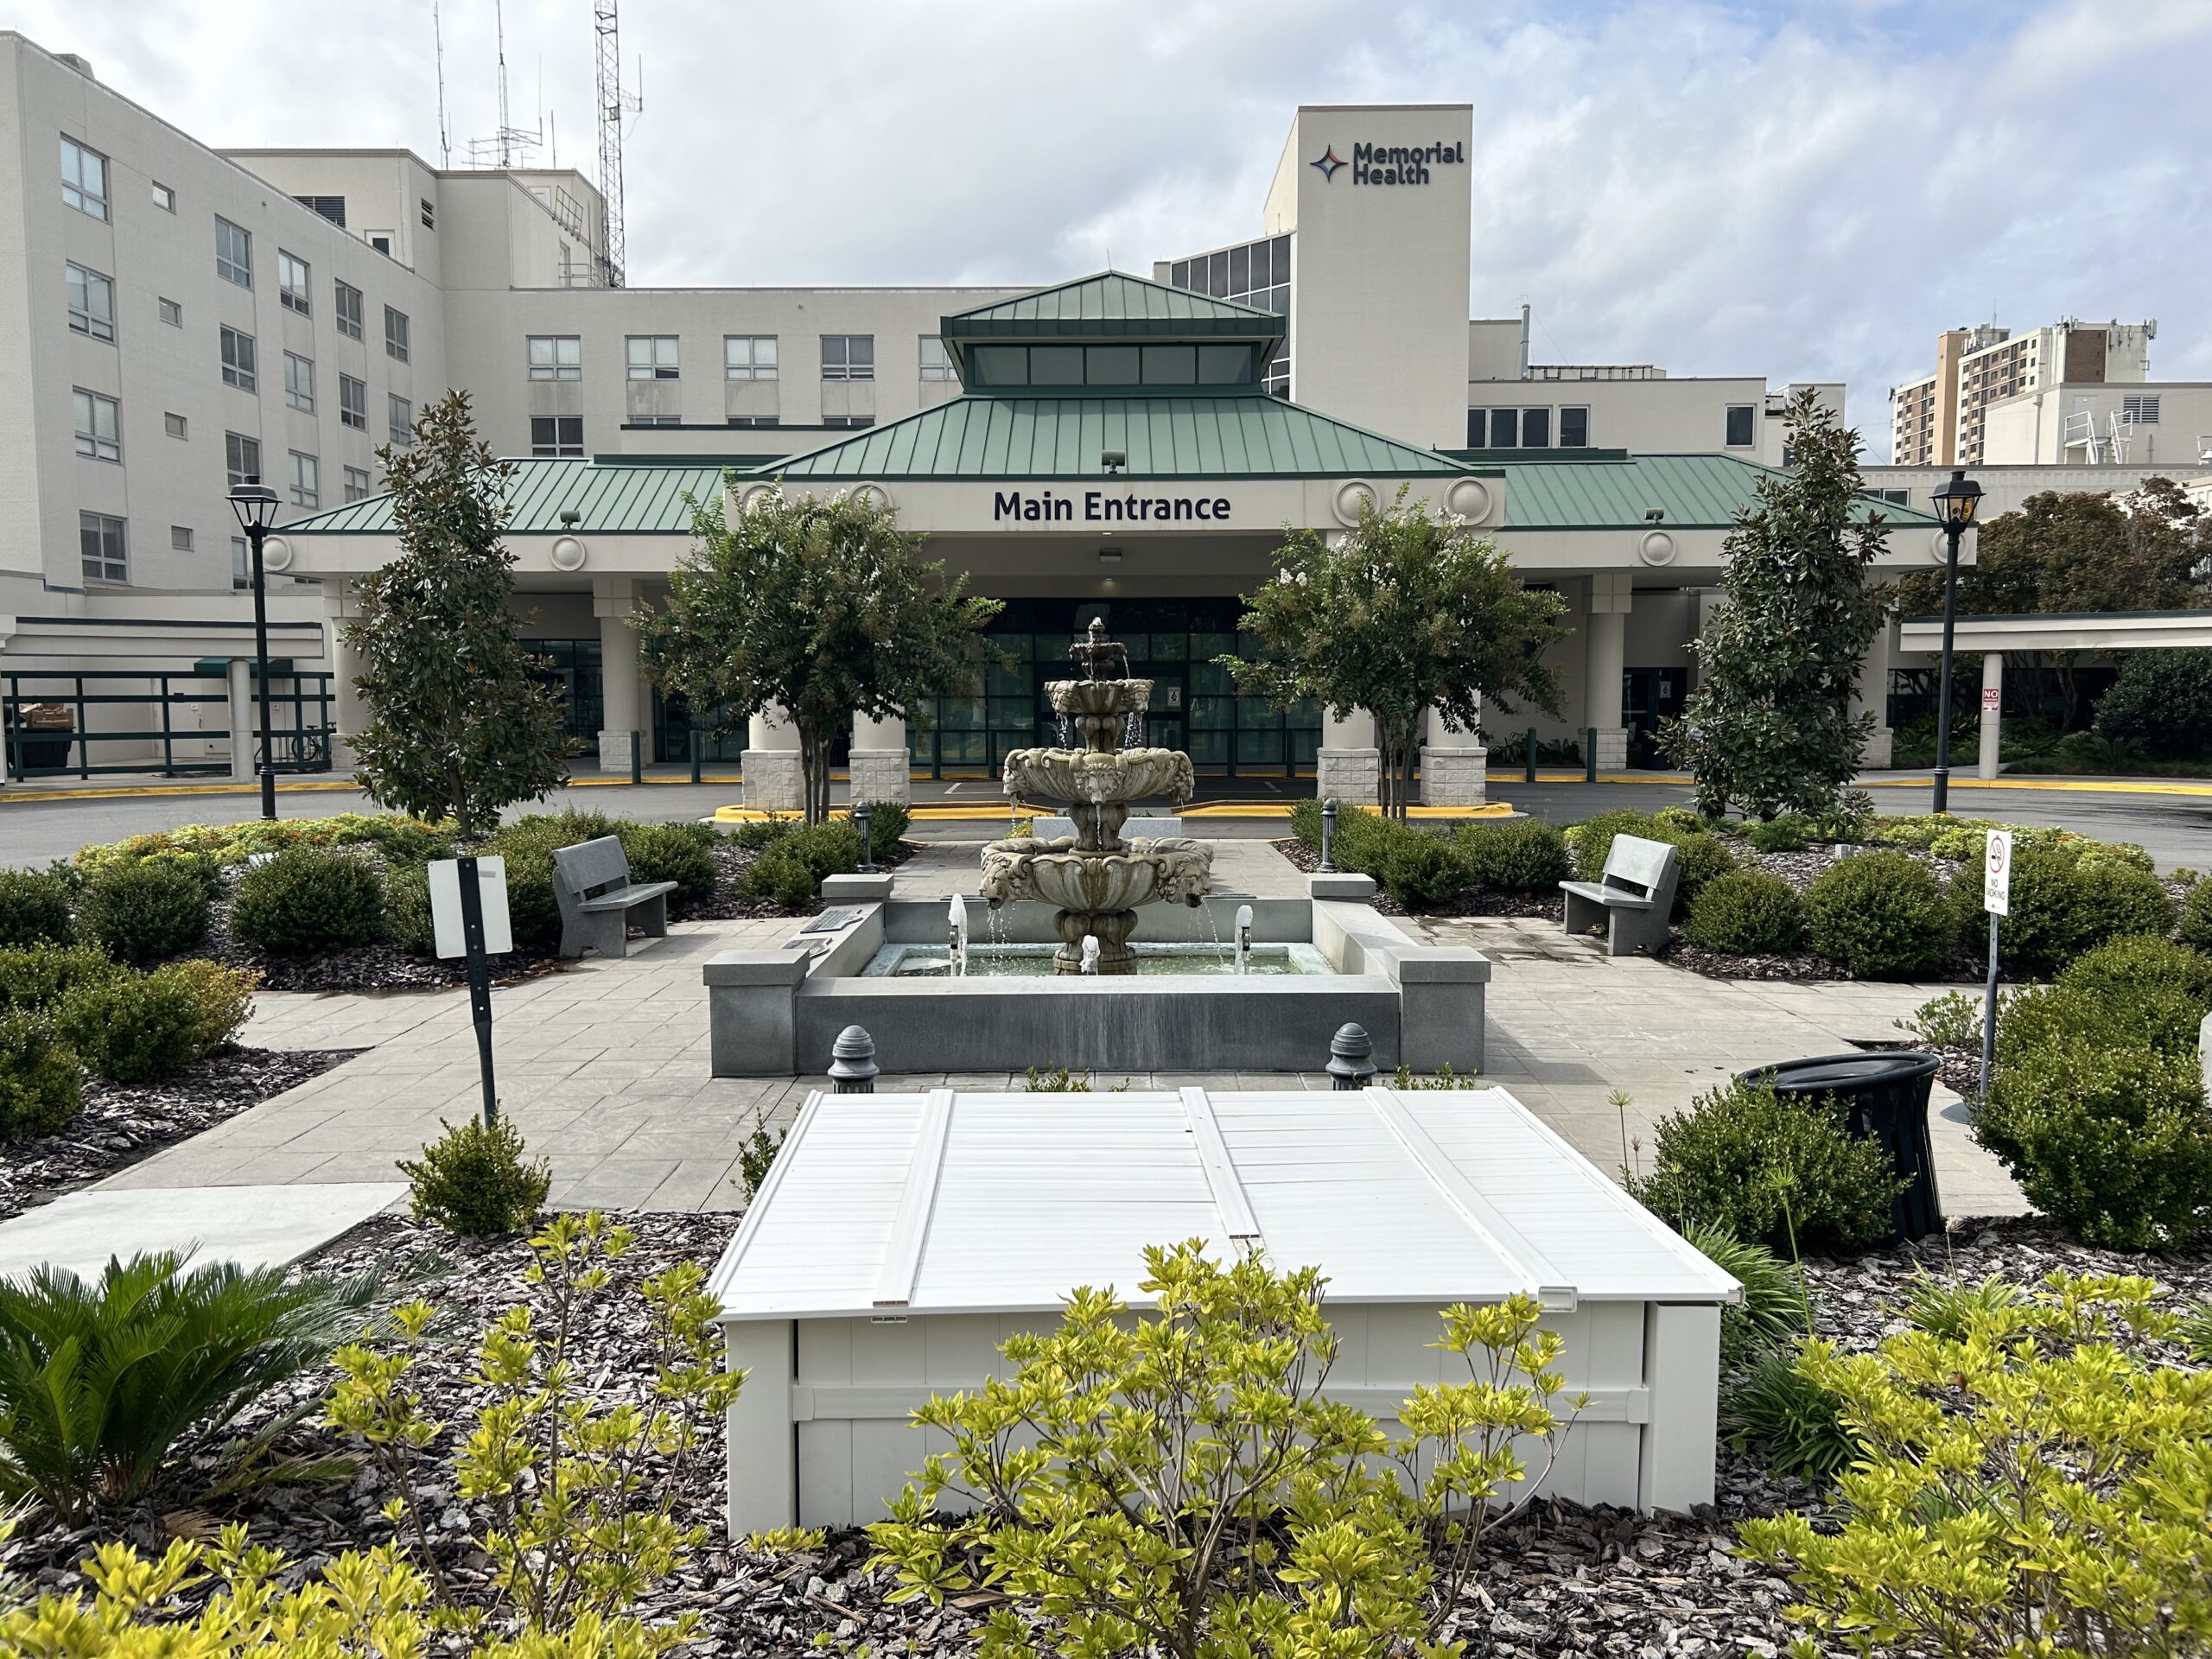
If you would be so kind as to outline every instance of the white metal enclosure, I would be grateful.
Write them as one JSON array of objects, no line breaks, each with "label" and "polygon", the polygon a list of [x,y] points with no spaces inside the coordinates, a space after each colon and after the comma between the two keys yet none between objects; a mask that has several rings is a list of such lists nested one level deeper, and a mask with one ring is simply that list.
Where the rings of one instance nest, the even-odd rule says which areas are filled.
[{"label": "white metal enclosure", "polygon": [[1143,1246],[1200,1237],[1221,1256],[1256,1246],[1281,1268],[1318,1263],[1329,1276],[1327,1313],[1341,1342],[1327,1391],[1389,1423],[1415,1382],[1448,1380],[1437,1311],[1449,1303],[1537,1294],[1562,1339],[1567,1388],[1592,1396],[1545,1489],[1582,1502],[1681,1510],[1713,1498],[1719,1307],[1741,1290],[1502,1090],[1217,1092],[1192,1088],[1175,1092],[1066,1095],[955,1092],[810,1096],[709,1283],[721,1300],[729,1363],[752,1372],[728,1421],[729,1522],[736,1535],[788,1524],[839,1526],[874,1521],[937,1440],[907,1419],[931,1394],[974,1387],[1000,1366],[999,1345],[1014,1331],[1051,1327],[1071,1287],[1114,1285],[1135,1306]]}]

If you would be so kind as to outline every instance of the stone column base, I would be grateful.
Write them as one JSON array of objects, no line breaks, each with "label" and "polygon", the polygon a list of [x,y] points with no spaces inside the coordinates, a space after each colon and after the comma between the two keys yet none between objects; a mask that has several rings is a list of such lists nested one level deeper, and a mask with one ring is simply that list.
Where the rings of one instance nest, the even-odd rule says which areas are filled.
[{"label": "stone column base", "polygon": [[1324,800],[1333,797],[1346,804],[1373,808],[1378,798],[1380,750],[1375,747],[1324,748],[1318,749],[1316,766],[1316,795]]},{"label": "stone column base", "polygon": [[[1598,767],[1601,771],[1624,771],[1628,766],[1629,731],[1624,728],[1597,728],[1595,745]],[[1581,735],[1587,741],[1586,732]]]},{"label": "stone column base", "polygon": [[1486,804],[1486,748],[1428,745],[1421,751],[1420,779],[1422,804],[1435,806],[1480,806]]},{"label": "stone column base", "polygon": [[[628,730],[602,730],[598,734],[599,765],[602,771],[626,773],[632,769],[632,733]],[[637,734],[640,760],[647,757],[645,735],[640,732]]]},{"label": "stone column base", "polygon": [[891,801],[906,804],[911,798],[911,762],[909,752],[903,747],[893,749],[854,749],[849,752],[849,766],[851,801]]},{"label": "stone column base", "polygon": [[765,750],[747,748],[740,755],[746,806],[763,811],[794,811],[803,805],[803,785],[800,752],[794,750]]},{"label": "stone column base", "polygon": [[1877,726],[1868,737],[1862,750],[1859,765],[1865,769],[1888,769],[1893,766],[1894,730],[1885,726]]}]

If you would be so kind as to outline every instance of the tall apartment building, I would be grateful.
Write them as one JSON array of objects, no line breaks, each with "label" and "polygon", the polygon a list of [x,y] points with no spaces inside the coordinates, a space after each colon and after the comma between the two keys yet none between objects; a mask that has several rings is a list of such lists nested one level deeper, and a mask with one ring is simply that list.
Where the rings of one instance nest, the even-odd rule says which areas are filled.
[{"label": "tall apartment building", "polygon": [[1902,466],[1959,466],[2027,461],[2042,457],[1992,451],[1990,410],[2010,399],[2056,386],[2135,384],[2148,380],[2148,344],[2157,333],[2155,320],[2138,324],[2089,323],[2069,318],[2018,335],[1995,323],[1947,331],[1938,337],[1936,368],[1930,375],[1891,389],[1892,464]]}]

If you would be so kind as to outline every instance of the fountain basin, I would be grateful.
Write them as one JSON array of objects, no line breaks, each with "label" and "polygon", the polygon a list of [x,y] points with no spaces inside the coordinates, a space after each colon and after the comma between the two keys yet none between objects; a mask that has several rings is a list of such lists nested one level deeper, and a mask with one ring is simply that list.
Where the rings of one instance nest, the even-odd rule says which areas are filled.
[{"label": "fountain basin", "polygon": [[[1234,976],[1238,971],[1232,944],[1160,943],[1149,943],[1135,969],[1140,976]],[[1044,944],[971,944],[965,970],[966,977],[1049,978],[1057,974],[1055,948]],[[861,971],[863,978],[952,978],[950,947],[941,944],[886,944]],[[1325,957],[1311,944],[1288,943],[1253,946],[1245,970],[1249,976],[1325,975],[1334,971]]]},{"label": "fountain basin", "polygon": [[1057,748],[1030,748],[1009,752],[1003,764],[1003,788],[1010,799],[1021,802],[1117,804],[1161,795],[1178,801],[1187,799],[1196,786],[1192,765],[1186,753],[1160,748],[1127,749],[1107,753]]},{"label": "fountain basin", "polygon": [[[1471,948],[1422,945],[1364,904],[1230,894],[1139,911],[1133,942],[1141,954],[1139,972],[1096,976],[868,976],[868,968],[888,945],[944,946],[946,900],[899,899],[855,908],[841,929],[794,938],[785,950],[723,951],[706,964],[714,1076],[791,1076],[823,1070],[837,1033],[852,1023],[868,1030],[887,1073],[1005,1072],[1062,1065],[1122,1075],[1227,1071],[1319,1072],[1335,1029],[1351,1020],[1369,1031],[1378,1066],[1476,1072],[1482,1066],[1489,960]],[[1180,973],[1145,964],[1143,951],[1164,944],[1230,948],[1239,906],[1251,906],[1255,945],[1310,945],[1327,971],[1270,975]],[[1060,940],[1050,904],[1011,900],[995,911],[972,899],[966,905],[971,941],[1048,946]]]},{"label": "fountain basin", "polygon": [[1209,844],[1194,840],[1166,837],[1147,840],[1141,850],[1105,854],[1078,853],[1075,838],[1041,842],[1033,837],[1017,837],[988,845],[982,853],[981,894],[989,903],[1032,899],[1078,913],[1125,911],[1160,901],[1196,906],[1206,892],[1213,850]]}]

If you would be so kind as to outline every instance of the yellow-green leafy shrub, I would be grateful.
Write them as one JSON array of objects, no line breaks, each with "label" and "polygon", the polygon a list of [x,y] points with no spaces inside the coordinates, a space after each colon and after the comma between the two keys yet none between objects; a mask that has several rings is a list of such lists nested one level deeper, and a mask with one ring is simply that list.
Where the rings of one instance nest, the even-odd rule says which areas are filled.
[{"label": "yellow-green leafy shrub", "polygon": [[549,1164],[525,1162],[524,1139],[511,1120],[504,1117],[489,1125],[473,1116],[457,1124],[447,1123],[445,1135],[424,1147],[420,1160],[401,1160],[397,1166],[411,1180],[411,1211],[416,1220],[428,1220],[467,1236],[498,1236],[518,1232],[534,1222],[551,1186]]},{"label": "yellow-green leafy shrub", "polygon": [[50,1014],[43,1010],[17,1007],[0,1013],[0,1142],[55,1133],[74,1117],[81,1105],[81,1077],[78,1055],[56,1032]]},{"label": "yellow-green leafy shrub", "polygon": [[1913,1651],[1953,1659],[2165,1659],[2206,1650],[2212,1619],[2212,1372],[2151,1364],[2133,1355],[2131,1340],[2171,1329],[2149,1280],[2056,1277],[2026,1299],[1968,1310],[1960,1336],[1912,1328],[1884,1339],[1876,1353],[1847,1357],[1824,1343],[1809,1344],[1798,1366],[1807,1378],[1840,1398],[1842,1419],[1862,1445],[1859,1461],[1839,1476],[1834,1518],[1793,1513],[1745,1522],[1741,1535],[1755,1557],[1788,1568],[1798,1599],[1790,1615],[1823,1637],[1862,1654]]},{"label": "yellow-green leafy shrub", "polygon": [[59,1004],[56,1027],[91,1071],[109,1081],[132,1084],[171,1077],[228,1040],[243,1024],[249,1011],[254,976],[206,961],[168,964],[143,976],[131,974],[93,980],[70,992]]},{"label": "yellow-green leafy shrub", "polygon": [[207,861],[218,865],[240,864],[255,853],[278,852],[291,847],[373,846],[391,860],[416,862],[446,855],[453,830],[451,823],[432,824],[402,815],[346,813],[323,818],[253,820],[229,825],[188,825],[80,849],[73,861],[87,874],[117,864],[145,861]]}]

